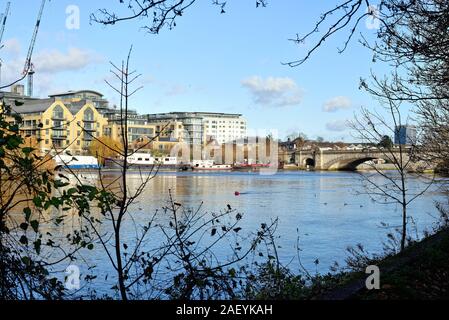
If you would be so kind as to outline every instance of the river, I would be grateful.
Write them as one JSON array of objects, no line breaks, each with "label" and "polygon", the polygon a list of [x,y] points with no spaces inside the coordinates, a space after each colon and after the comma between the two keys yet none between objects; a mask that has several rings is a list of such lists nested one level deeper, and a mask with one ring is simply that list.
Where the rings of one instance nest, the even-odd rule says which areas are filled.
[{"label": "river", "polygon": [[[224,211],[228,205],[244,215],[241,221],[242,232],[256,231],[260,224],[279,218],[276,241],[279,246],[278,253],[282,262],[293,270],[298,270],[298,257],[296,247],[299,238],[301,262],[311,272],[328,272],[331,265],[336,261],[342,266],[347,255],[346,247],[361,243],[370,253],[380,253],[387,234],[393,230],[386,227],[382,223],[397,227],[401,222],[401,208],[396,204],[383,204],[373,201],[369,195],[365,194],[360,174],[352,172],[283,172],[266,176],[255,173],[236,172],[208,173],[179,172],[175,173],[161,172],[150,182],[137,203],[131,209],[135,221],[126,224],[122,233],[124,239],[132,239],[135,234],[135,225],[145,225],[153,213],[167,204],[170,190],[175,201],[187,208],[197,208],[203,202],[201,210],[208,213]],[[424,195],[418,198],[410,205],[409,212],[416,226],[418,236],[422,236],[423,232],[430,229],[437,221],[438,214],[434,202],[443,200],[443,194],[436,184]],[[96,273],[101,275],[111,273],[112,270],[106,256],[98,245],[95,250],[82,254],[86,260],[96,265]],[[421,179],[412,179],[409,183],[411,190],[419,190],[425,186]],[[132,189],[139,184],[140,178],[138,174],[130,174],[127,179]],[[230,248],[223,246],[217,248],[219,256],[225,255]],[[149,247],[161,240],[149,236]],[[383,182],[384,178],[377,176],[378,182]],[[117,177],[110,173],[109,179]],[[237,190],[241,195],[235,196]]]}]

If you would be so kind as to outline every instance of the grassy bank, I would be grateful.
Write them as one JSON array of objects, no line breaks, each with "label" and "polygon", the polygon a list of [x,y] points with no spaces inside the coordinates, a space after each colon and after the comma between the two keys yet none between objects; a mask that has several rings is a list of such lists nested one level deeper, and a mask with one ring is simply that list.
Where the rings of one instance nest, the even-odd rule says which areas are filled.
[{"label": "grassy bank", "polygon": [[349,281],[339,284],[319,297],[325,299],[374,299],[378,300],[401,299],[449,299],[449,230],[445,229],[419,242],[412,245],[399,254],[387,257],[375,263],[380,268],[380,280],[381,286],[380,290],[367,290],[365,284],[365,280],[368,275],[361,273],[354,273]]},{"label": "grassy bank", "polygon": [[[275,263],[268,263],[261,267],[254,280],[251,290],[246,298],[255,299],[306,300],[379,300],[418,299],[422,300],[433,299],[449,299],[449,230],[446,228],[423,240],[412,244],[401,253],[372,258],[360,251],[355,250],[348,262],[351,271],[344,271],[322,275],[318,274],[314,275],[306,274],[297,275],[293,274],[286,268],[277,269]],[[368,290],[365,283],[368,276],[365,271],[368,265],[378,266],[380,271],[380,290]]]}]

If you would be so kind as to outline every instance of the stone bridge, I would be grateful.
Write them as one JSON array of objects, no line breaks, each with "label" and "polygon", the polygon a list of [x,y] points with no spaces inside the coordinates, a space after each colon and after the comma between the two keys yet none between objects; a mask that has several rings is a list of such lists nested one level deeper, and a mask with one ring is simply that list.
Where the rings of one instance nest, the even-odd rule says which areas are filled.
[{"label": "stone bridge", "polygon": [[[375,149],[353,150],[324,150],[317,149],[313,150],[297,150],[279,153],[282,162],[287,163],[294,163],[303,168],[313,168],[317,170],[355,170],[361,164],[370,160],[381,159],[389,161],[388,156],[390,157],[393,155],[387,154],[383,150]],[[404,161],[408,161],[408,154],[403,152]],[[400,157],[399,149],[395,154],[396,157]]]}]

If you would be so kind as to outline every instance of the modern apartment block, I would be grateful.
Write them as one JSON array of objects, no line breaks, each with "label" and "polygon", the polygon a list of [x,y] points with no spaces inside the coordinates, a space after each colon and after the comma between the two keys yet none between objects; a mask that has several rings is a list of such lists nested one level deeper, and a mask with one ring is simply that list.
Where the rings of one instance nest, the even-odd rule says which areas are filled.
[{"label": "modern apartment block", "polygon": [[206,140],[216,140],[220,144],[237,140],[247,137],[247,123],[241,114],[212,113],[200,113],[203,118],[203,123],[205,128],[206,136]]},{"label": "modern apartment block", "polygon": [[169,112],[171,113],[153,114],[147,115],[148,121],[153,123],[156,122],[165,123],[168,121],[175,121],[181,123],[185,131],[183,138],[184,141],[192,144],[203,145],[209,141],[215,140],[220,144],[240,139],[246,137],[247,133],[247,123],[241,114],[213,113],[211,112]]},{"label": "modern apartment block", "polygon": [[[166,127],[168,123],[173,123],[178,125],[175,129],[175,132],[168,132],[169,134],[173,134],[178,135],[181,140],[191,145],[204,145],[206,137],[203,128],[203,118],[194,113],[186,112],[173,112],[169,113],[153,114],[148,114],[147,117],[148,121],[152,123],[159,123],[159,129],[161,130]],[[183,130],[179,130],[180,127]]]},{"label": "modern apartment block", "polygon": [[417,134],[417,130],[416,126],[406,125],[400,125],[402,126],[397,126],[395,129],[395,144],[400,145],[412,145],[416,144]]}]

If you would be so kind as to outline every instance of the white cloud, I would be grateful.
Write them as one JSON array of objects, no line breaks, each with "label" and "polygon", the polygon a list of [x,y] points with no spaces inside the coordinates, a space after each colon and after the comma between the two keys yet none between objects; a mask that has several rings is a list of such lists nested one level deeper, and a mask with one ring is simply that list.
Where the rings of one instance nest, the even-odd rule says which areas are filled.
[{"label": "white cloud", "polygon": [[77,48],[71,48],[65,53],[56,50],[39,52],[33,59],[36,71],[44,73],[52,73],[68,71],[76,71],[84,68],[91,64],[102,62],[104,60],[92,51]]},{"label": "white cloud", "polygon": [[302,91],[293,79],[286,77],[270,77],[264,78],[257,76],[252,76],[241,81],[242,86],[248,89],[252,96],[255,103],[261,105],[282,107],[296,105],[300,104],[302,100]]},{"label": "white cloud", "polygon": [[323,111],[328,112],[335,112],[339,110],[352,108],[352,104],[351,100],[347,97],[343,96],[337,96],[325,102],[323,106]]},{"label": "white cloud", "polygon": [[346,120],[336,120],[334,121],[328,122],[326,125],[326,129],[330,131],[339,132],[340,132],[344,131],[348,129],[348,121]]},{"label": "white cloud", "polygon": [[21,46],[19,40],[16,38],[12,38],[3,42],[3,47],[1,50],[1,52],[7,54],[12,57],[16,57],[20,54],[21,50]]},{"label": "white cloud", "polygon": [[[103,60],[99,55],[91,51],[78,48],[70,48],[67,52],[63,52],[56,50],[48,50],[37,52],[33,58],[33,63],[36,71],[35,80],[35,93],[45,95],[47,90],[53,90],[55,75],[61,72],[68,71],[78,71],[89,66],[89,65],[102,62]],[[19,41],[15,39],[10,39],[5,42],[5,47],[1,50],[9,55],[9,59],[4,59],[2,67],[2,74],[1,85],[7,85],[22,77],[25,59],[21,51],[21,46]]]}]

